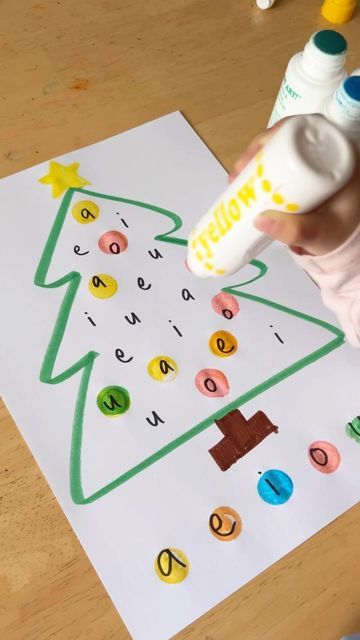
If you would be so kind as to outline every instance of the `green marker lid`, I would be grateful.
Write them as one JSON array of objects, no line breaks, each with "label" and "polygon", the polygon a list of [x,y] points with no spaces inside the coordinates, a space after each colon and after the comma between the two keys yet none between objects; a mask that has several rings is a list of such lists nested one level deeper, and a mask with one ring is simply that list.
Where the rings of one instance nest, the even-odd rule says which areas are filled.
[{"label": "green marker lid", "polygon": [[316,47],[325,54],[334,55],[334,56],[344,54],[347,50],[347,41],[341,34],[334,30],[322,30],[314,34],[313,41]]}]

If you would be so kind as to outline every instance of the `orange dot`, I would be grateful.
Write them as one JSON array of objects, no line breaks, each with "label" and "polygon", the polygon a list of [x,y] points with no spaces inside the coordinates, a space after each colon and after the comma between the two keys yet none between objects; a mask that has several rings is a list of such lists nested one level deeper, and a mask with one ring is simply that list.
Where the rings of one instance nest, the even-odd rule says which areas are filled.
[{"label": "orange dot", "polygon": [[209,339],[209,347],[211,352],[215,355],[223,358],[228,357],[236,353],[238,347],[238,343],[236,338],[233,334],[229,332],[224,330],[220,330],[212,334]]},{"label": "orange dot", "polygon": [[209,519],[209,527],[212,535],[221,541],[231,541],[235,539],[240,535],[242,528],[242,521],[238,513],[230,507],[226,506],[222,506],[214,509]]}]

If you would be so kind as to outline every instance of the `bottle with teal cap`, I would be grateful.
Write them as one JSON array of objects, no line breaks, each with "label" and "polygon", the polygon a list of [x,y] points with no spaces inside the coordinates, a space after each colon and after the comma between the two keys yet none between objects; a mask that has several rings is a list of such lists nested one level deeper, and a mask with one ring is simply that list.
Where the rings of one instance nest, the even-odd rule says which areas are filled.
[{"label": "bottle with teal cap", "polygon": [[272,126],[278,121],[286,116],[321,112],[325,100],[331,96],[347,75],[345,67],[347,48],[347,41],[341,34],[331,29],[315,32],[305,46],[304,51],[296,54],[290,59],[269,121],[268,126]]}]

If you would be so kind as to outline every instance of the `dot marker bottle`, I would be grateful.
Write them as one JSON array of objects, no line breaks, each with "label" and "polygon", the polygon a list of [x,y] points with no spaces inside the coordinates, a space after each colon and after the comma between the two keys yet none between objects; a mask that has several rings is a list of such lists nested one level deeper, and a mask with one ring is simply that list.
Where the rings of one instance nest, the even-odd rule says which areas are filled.
[{"label": "dot marker bottle", "polygon": [[325,0],[321,8],[321,13],[324,18],[330,22],[337,24],[343,24],[349,21],[352,17],[354,13],[356,6],[356,0]]},{"label": "dot marker bottle", "polygon": [[325,103],[323,112],[326,117],[340,128],[348,138],[352,140],[360,149],[360,75],[352,75],[343,81],[338,89],[330,99]]},{"label": "dot marker bottle", "polygon": [[268,125],[272,126],[281,119],[290,115],[321,112],[322,105],[327,98],[332,95],[341,82],[346,76],[345,64],[347,51],[347,42],[341,34],[333,30],[322,30],[312,35],[305,47],[303,52],[295,54],[290,60],[277,97]]},{"label": "dot marker bottle", "polygon": [[353,173],[355,161],[353,147],[338,128],[320,115],[303,115],[289,119],[275,133],[258,155],[250,162],[194,228],[189,236],[187,264],[190,270],[199,277],[228,275],[237,271],[255,257],[272,242],[271,237],[255,228],[253,222],[258,214],[268,210],[275,210],[292,214],[302,214],[320,205],[344,186]]}]

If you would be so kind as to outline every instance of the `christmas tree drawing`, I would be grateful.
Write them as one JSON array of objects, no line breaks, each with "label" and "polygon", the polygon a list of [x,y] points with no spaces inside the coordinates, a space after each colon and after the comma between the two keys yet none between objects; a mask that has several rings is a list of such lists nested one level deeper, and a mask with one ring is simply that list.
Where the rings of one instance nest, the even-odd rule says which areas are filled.
[{"label": "christmas tree drawing", "polygon": [[[197,280],[186,268],[186,239],[180,236],[182,223],[179,216],[154,204],[129,199],[120,195],[104,194],[85,188],[88,182],[79,175],[77,163],[67,167],[51,162],[49,174],[40,181],[52,185],[53,195],[62,199],[36,271],[33,284],[46,290],[57,290],[57,306],[48,311],[54,315],[54,330],[49,338],[40,373],[40,381],[53,387],[54,396],[58,384],[69,384],[75,391],[74,407],[64,407],[64,416],[72,414],[70,465],[70,488],[73,501],[78,504],[87,504],[99,499],[184,445],[216,422],[226,436],[238,447],[230,464],[224,458],[224,443],[211,456],[225,469],[266,437],[276,437],[277,428],[266,420],[259,426],[259,438],[237,440],[236,433],[229,436],[225,434],[226,418],[247,402],[328,354],[343,343],[343,332],[328,323],[258,294],[256,287],[261,278],[272,278],[263,261],[255,260],[238,275],[219,279]],[[236,417],[248,429],[257,423],[258,417],[248,423],[237,412]]]}]

